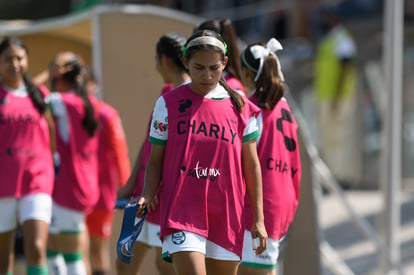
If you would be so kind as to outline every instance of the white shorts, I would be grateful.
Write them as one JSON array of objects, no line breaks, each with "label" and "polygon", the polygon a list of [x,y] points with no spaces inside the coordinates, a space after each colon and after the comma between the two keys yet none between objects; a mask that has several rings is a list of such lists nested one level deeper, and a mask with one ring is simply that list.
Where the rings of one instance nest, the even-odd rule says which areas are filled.
[{"label": "white shorts", "polygon": [[167,261],[171,261],[171,255],[177,252],[190,251],[200,252],[206,256],[204,257],[218,260],[235,261],[240,261],[240,257],[236,254],[208,240],[204,237],[194,233],[186,231],[180,231],[178,232],[164,237],[162,245],[162,257]]},{"label": "white shorts", "polygon": [[52,200],[50,195],[42,193],[38,193],[36,194],[31,194],[23,197],[19,199],[13,197],[5,198],[0,198],[0,232],[7,232],[16,229],[18,224],[22,224],[28,220],[40,220],[45,222],[49,224],[51,220],[52,208]]},{"label": "white shorts", "polygon": [[162,247],[162,243],[160,237],[160,225],[155,224],[145,221],[143,225],[142,230],[137,240],[135,241],[140,242],[152,247]]},{"label": "white shorts", "polygon": [[51,223],[49,227],[49,232],[53,234],[66,233],[72,234],[70,233],[76,234],[80,233],[84,231],[86,227],[85,220],[86,215],[82,212],[70,209],[59,205],[53,202],[52,215],[52,219]]},{"label": "white shorts", "polygon": [[255,250],[253,248],[253,240],[251,236],[251,232],[246,230],[244,237],[244,242],[242,258],[241,262],[243,265],[257,268],[270,269],[275,269],[279,255],[279,240],[275,240],[268,237],[267,244],[267,248],[262,254],[258,255],[255,254]]}]

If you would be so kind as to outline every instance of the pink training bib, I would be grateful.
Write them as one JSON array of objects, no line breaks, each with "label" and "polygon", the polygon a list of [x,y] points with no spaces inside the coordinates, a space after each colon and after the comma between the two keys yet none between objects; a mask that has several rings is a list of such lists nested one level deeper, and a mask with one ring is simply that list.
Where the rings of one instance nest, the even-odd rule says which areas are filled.
[{"label": "pink training bib", "polygon": [[164,95],[165,100],[168,111],[168,139],[166,147],[160,195],[161,219],[161,237],[175,232],[179,230],[185,230],[199,234],[213,242],[239,255],[242,251],[244,227],[242,221],[245,187],[243,180],[241,160],[241,150],[244,130],[250,118],[258,112],[257,108],[247,100],[242,115],[238,112],[230,98],[219,100],[205,98],[193,92],[188,85],[183,85],[172,92]]},{"label": "pink training bib", "polygon": [[[277,240],[287,233],[288,228],[294,217],[298,205],[301,174],[301,166],[297,135],[297,124],[292,114],[289,105],[283,97],[277,104],[273,110],[262,110],[263,128],[257,147],[258,154],[261,165],[263,188],[263,204],[265,225],[269,237]],[[249,231],[253,222],[248,200],[246,198],[246,227]],[[251,99],[257,105],[257,99],[254,95]]]},{"label": "pink training bib", "polygon": [[[0,87],[0,177],[2,182],[0,190],[0,197],[14,197],[18,198],[27,194],[42,193],[51,194],[53,187],[54,171],[50,143],[49,128],[45,119],[34,106],[31,99],[28,95],[18,95],[6,91],[3,86]],[[43,90],[45,94],[49,91]]]}]

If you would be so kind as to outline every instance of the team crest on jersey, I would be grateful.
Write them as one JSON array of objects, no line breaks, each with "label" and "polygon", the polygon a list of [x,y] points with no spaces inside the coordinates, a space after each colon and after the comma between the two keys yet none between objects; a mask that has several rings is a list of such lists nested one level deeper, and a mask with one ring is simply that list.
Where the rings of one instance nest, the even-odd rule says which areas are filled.
[{"label": "team crest on jersey", "polygon": [[173,233],[172,236],[172,242],[177,245],[179,245],[185,242],[186,238],[185,233],[182,231],[178,231],[180,232]]}]

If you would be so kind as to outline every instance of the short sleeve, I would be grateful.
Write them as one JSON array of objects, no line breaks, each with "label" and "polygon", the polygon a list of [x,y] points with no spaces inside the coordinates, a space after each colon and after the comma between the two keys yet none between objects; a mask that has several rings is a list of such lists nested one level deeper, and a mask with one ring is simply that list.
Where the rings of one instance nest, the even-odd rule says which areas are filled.
[{"label": "short sleeve", "polygon": [[150,128],[149,140],[151,143],[165,145],[168,139],[168,113],[166,104],[163,95],[157,99],[153,112]]},{"label": "short sleeve", "polygon": [[259,137],[260,133],[256,117],[255,115],[251,116],[244,130],[243,137],[243,142],[245,142],[250,141]]},{"label": "short sleeve", "polygon": [[257,120],[258,129],[259,133],[258,137],[256,139],[256,143],[259,144],[260,140],[263,130],[263,121],[262,112],[260,112],[256,120]]},{"label": "short sleeve", "polygon": [[69,142],[70,130],[70,125],[68,116],[65,103],[64,103],[62,98],[60,94],[56,92],[52,92],[54,93],[50,93],[47,97],[46,100],[50,106],[52,114],[56,118],[57,122],[57,127],[61,137],[63,141],[67,143]]}]

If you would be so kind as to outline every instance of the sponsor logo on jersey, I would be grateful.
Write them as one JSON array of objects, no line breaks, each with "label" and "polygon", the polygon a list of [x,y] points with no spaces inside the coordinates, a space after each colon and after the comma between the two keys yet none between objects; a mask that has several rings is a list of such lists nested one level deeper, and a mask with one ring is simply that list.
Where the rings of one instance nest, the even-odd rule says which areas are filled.
[{"label": "sponsor logo on jersey", "polygon": [[294,178],[297,172],[298,172],[298,168],[296,167],[289,167],[289,163],[283,160],[278,160],[271,157],[270,156],[267,160],[266,167],[268,170],[272,170],[279,173],[286,174],[290,174],[291,178]]},{"label": "sponsor logo on jersey", "polygon": [[221,126],[213,123],[209,123],[202,121],[190,120],[192,121],[177,121],[177,131],[178,135],[183,135],[187,133],[190,133],[194,135],[204,135],[205,137],[209,137],[213,138],[234,144],[235,138],[237,135],[237,131],[225,126]]},{"label": "sponsor logo on jersey", "polygon": [[179,111],[180,113],[184,113],[186,110],[186,109],[191,107],[192,103],[193,102],[189,99],[183,99],[179,101]]},{"label": "sponsor logo on jersey", "polygon": [[153,125],[154,129],[160,132],[161,133],[166,132],[168,128],[168,124],[167,122],[163,122],[159,120],[154,120]]},{"label": "sponsor logo on jersey", "polygon": [[194,177],[198,179],[207,179],[214,182],[217,177],[220,176],[220,170],[217,168],[205,167],[201,167],[199,164],[199,160],[196,165],[193,169],[189,169],[187,173],[188,176]]}]

